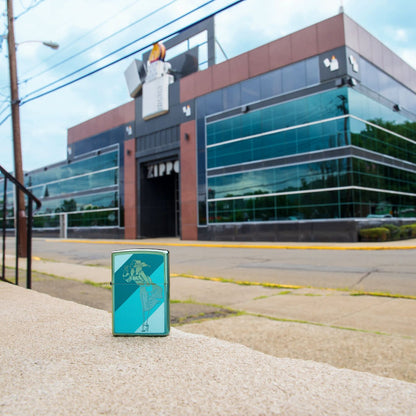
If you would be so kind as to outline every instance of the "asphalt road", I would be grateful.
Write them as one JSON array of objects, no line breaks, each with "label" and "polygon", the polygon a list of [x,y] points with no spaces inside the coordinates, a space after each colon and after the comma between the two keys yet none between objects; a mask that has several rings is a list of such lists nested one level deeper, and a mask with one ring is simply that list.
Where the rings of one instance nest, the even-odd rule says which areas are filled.
[{"label": "asphalt road", "polygon": [[[357,245],[299,244],[241,243],[199,242],[184,242],[177,239],[159,239],[127,241],[123,240],[67,240],[44,238],[33,238],[33,255],[45,259],[78,264],[111,266],[111,253],[115,250],[137,248],[164,248],[170,251],[170,273],[222,278],[243,281],[265,282],[282,284],[379,292],[416,296],[416,240],[410,240],[397,244],[395,249],[378,249],[380,245],[367,246]],[[13,252],[13,245],[9,243],[7,252]],[[268,248],[259,248],[263,244]]]}]

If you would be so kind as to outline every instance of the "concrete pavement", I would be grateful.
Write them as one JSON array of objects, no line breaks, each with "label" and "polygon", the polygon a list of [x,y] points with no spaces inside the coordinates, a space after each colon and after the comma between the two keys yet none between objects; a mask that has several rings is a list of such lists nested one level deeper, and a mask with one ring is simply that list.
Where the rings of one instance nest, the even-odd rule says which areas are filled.
[{"label": "concrete pavement", "polygon": [[[232,283],[214,278],[207,280],[197,277],[182,277],[171,273],[171,300],[176,302],[173,309],[179,310],[181,316],[192,316],[203,322],[181,326],[182,330],[201,334],[239,343],[274,356],[307,359],[328,363],[338,367],[365,371],[416,383],[416,299],[378,296],[356,295],[352,292],[335,290],[291,287],[284,288]],[[53,262],[35,259],[32,266],[34,271],[86,282],[107,283],[111,280],[110,268],[105,267]],[[206,320],[224,309],[228,310],[229,315],[240,315],[217,320]],[[8,257],[9,264],[14,265],[14,257]],[[107,310],[112,310],[109,303]]]},{"label": "concrete pavement", "polygon": [[[190,301],[203,304],[216,304],[255,315],[263,315],[271,318],[309,322],[330,326],[336,326],[374,332],[379,332],[404,336],[416,337],[416,299],[410,298],[396,298],[380,296],[367,296],[359,294],[352,296],[351,292],[334,290],[290,287],[284,288],[232,283],[213,278],[206,280],[197,276],[191,277],[182,277],[171,274],[171,300]],[[96,283],[109,283],[111,279],[111,272],[109,268],[105,267],[53,262],[38,259],[34,259],[32,265],[33,271],[67,278]],[[14,257],[7,255],[9,264],[14,264]]]},{"label": "concrete pavement", "polygon": [[238,344],[187,333],[173,328],[170,336],[162,338],[114,338],[111,334],[111,315],[106,312],[0,282],[0,312],[2,319],[0,330],[1,353],[0,358],[0,414],[10,416],[19,415],[127,415],[196,415],[386,415],[416,415],[416,384],[380,377],[367,373],[341,369],[317,362],[275,357],[258,352]]},{"label": "concrete pavement", "polygon": [[[297,414],[416,415],[416,300],[373,296],[353,296],[348,292],[321,289],[265,287],[260,285],[242,285],[218,280],[171,276],[171,299],[194,307],[199,304],[220,306],[241,314],[218,320],[209,319],[175,328],[168,338],[112,338],[111,333],[111,317],[108,313],[2,283],[0,287],[2,325],[0,331],[1,358],[0,415],[45,414],[195,414]],[[110,282],[110,268],[49,262],[34,258],[32,270],[67,278],[101,283]]]}]

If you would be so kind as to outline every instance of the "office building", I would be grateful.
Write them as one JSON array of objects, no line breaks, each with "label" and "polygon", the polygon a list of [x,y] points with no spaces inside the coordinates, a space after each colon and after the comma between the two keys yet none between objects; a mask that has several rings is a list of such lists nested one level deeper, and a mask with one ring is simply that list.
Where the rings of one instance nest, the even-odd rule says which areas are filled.
[{"label": "office building", "polygon": [[[185,240],[300,241],[358,241],[358,230],[385,223],[402,224],[416,220],[416,71],[347,15],[340,14],[221,63],[215,65],[215,38],[213,18],[201,22],[131,63],[125,73],[129,91],[134,99],[120,107],[68,129],[68,158],[65,162],[27,173],[27,182],[44,203],[35,224],[55,228],[58,214],[66,211],[68,230],[72,236],[101,235],[133,239],[151,237],[179,236]],[[171,57],[168,52],[186,44],[187,51]],[[125,88],[125,81],[120,73],[120,88]]]}]

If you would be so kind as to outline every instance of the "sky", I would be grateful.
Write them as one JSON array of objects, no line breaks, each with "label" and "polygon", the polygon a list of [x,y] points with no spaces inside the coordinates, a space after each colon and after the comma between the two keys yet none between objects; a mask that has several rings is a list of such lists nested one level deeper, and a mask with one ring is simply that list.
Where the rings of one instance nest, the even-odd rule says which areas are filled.
[{"label": "sky", "polygon": [[[124,71],[133,59],[141,59],[142,50],[130,57],[47,95],[35,98],[41,93],[62,85],[129,54],[139,50],[234,2],[233,0],[103,0],[13,0],[19,86],[23,170],[28,171],[66,160],[67,129],[112,109],[131,100],[124,78]],[[416,69],[416,0],[246,0],[215,16],[216,38],[227,57],[231,58],[249,50],[338,14],[341,4],[345,13]],[[0,0],[0,140],[0,163],[6,170],[13,171],[13,150],[10,111],[10,96],[7,42],[3,39],[7,34],[6,0]],[[52,41],[61,45],[57,51],[33,41]],[[218,63],[226,58],[219,49],[217,49]],[[200,6],[196,12],[188,13]]]}]

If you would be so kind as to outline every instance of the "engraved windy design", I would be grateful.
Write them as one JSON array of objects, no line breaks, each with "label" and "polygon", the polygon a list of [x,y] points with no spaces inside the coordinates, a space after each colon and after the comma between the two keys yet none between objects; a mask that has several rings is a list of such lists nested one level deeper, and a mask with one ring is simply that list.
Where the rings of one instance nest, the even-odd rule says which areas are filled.
[{"label": "engraved windy design", "polygon": [[149,332],[149,313],[151,309],[163,300],[163,289],[152,281],[152,279],[142,270],[146,267],[150,267],[149,265],[140,260],[135,260],[123,267],[123,272],[122,276],[126,283],[130,283],[133,282],[139,286],[139,290],[141,303],[140,306],[142,315],[144,320],[141,331],[144,332]]}]

